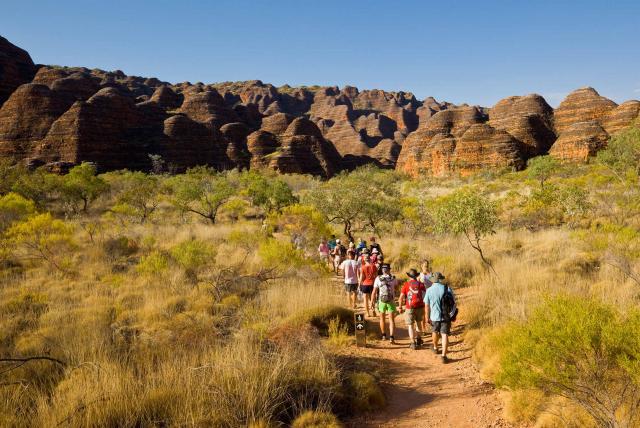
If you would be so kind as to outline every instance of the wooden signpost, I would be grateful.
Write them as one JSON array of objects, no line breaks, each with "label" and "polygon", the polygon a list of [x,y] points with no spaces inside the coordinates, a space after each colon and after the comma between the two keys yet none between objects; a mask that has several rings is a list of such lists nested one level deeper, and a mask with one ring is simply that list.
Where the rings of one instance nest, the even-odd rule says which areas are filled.
[{"label": "wooden signpost", "polygon": [[354,313],[356,343],[357,347],[366,347],[366,321],[364,313]]}]

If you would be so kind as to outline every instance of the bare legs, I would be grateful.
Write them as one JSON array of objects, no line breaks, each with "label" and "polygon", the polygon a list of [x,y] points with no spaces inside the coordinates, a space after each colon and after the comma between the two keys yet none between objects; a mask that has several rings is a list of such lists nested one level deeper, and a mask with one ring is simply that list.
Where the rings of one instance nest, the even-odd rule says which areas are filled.
[{"label": "bare legs", "polygon": [[[389,334],[392,338],[394,336],[395,324],[395,313],[390,313],[389,316]],[[379,320],[380,330],[382,335],[385,335],[386,313],[382,312],[380,312],[379,316]]]},{"label": "bare legs", "polygon": [[432,333],[432,338],[433,348],[437,350],[439,336],[441,335],[442,337],[442,356],[447,356],[449,338],[448,340],[448,334],[442,334],[435,332]]}]

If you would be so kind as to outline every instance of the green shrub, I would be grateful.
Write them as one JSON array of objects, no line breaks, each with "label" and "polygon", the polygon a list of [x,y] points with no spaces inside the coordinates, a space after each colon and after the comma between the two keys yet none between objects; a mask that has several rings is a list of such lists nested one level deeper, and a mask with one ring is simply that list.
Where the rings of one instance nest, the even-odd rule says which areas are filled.
[{"label": "green shrub", "polygon": [[164,273],[168,268],[168,258],[162,253],[158,251],[154,251],[147,256],[143,256],[136,267],[136,269],[140,274],[157,275]]},{"label": "green shrub", "polygon": [[173,247],[170,251],[172,257],[185,272],[188,278],[195,282],[197,281],[198,275],[207,265],[212,265],[215,263],[216,251],[212,245],[202,240],[192,239],[183,242]]},{"label": "green shrub", "polygon": [[588,412],[599,426],[632,426],[640,421],[640,414],[625,412],[640,402],[640,336],[634,333],[640,331],[640,311],[635,310],[624,316],[615,308],[591,299],[564,296],[546,300],[532,315],[527,322],[509,325],[496,338],[497,349],[501,350],[500,365],[495,382],[500,386],[512,389],[538,389],[549,395],[565,397]]},{"label": "green shrub", "polygon": [[342,428],[343,426],[335,415],[326,412],[312,411],[310,410],[303,413],[294,420],[291,426],[293,428]]},{"label": "green shrub", "polygon": [[27,199],[15,193],[12,192],[0,197],[0,232],[6,230],[10,225],[27,217],[35,213],[36,209],[33,201]]}]

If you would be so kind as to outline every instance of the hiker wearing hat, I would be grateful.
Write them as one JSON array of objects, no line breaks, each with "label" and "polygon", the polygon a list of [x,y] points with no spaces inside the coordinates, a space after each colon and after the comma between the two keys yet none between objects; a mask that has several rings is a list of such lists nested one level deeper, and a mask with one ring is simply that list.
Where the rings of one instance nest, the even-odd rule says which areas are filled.
[{"label": "hiker wearing hat", "polygon": [[372,297],[372,306],[377,305],[379,313],[380,320],[381,340],[386,340],[385,326],[386,322],[386,314],[389,314],[389,339],[391,344],[395,343],[394,338],[395,320],[396,306],[394,302],[395,296],[395,288],[397,284],[397,280],[390,272],[391,269],[389,263],[383,263],[381,266],[382,274],[377,276],[374,283],[374,287]]},{"label": "hiker wearing hat", "polygon": [[375,247],[371,252],[371,259],[372,263],[377,264],[378,262],[378,257],[380,256],[379,252]]},{"label": "hiker wearing hat", "polygon": [[404,283],[399,299],[399,307],[402,312],[402,307],[406,305],[405,315],[409,336],[411,340],[410,349],[419,349],[423,342],[421,335],[421,324],[425,314],[425,304],[424,299],[426,292],[425,286],[417,279],[419,274],[416,269],[410,269],[407,273],[410,279]]},{"label": "hiker wearing hat", "polygon": [[380,244],[379,245],[376,241],[376,238],[372,236],[370,239],[371,243],[369,249],[372,254],[375,248],[376,251],[377,249],[377,253],[381,255],[383,254]]},{"label": "hiker wearing hat", "polygon": [[442,336],[442,359],[443,363],[447,363],[448,337],[450,333],[451,322],[455,321],[458,311],[455,301],[455,297],[452,289],[443,283],[444,275],[439,272],[434,272],[430,278],[433,283],[431,287],[426,292],[424,300],[426,307],[426,314],[428,321],[432,326],[432,340],[434,353],[438,355],[438,342],[439,336]]},{"label": "hiker wearing hat", "polygon": [[[373,291],[375,279],[377,278],[377,269],[376,265],[372,263],[370,256],[367,254],[365,257],[365,263],[361,267],[358,273],[359,282],[360,286],[360,290],[364,296],[365,300],[365,307],[367,312],[367,316],[371,316],[370,309],[371,295]],[[373,316],[375,316],[375,306],[371,305],[373,312]]]}]

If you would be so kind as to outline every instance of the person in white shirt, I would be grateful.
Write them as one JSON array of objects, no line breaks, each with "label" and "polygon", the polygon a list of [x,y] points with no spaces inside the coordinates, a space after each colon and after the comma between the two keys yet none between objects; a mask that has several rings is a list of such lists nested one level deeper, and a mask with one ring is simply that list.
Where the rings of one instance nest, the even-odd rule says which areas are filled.
[{"label": "person in white shirt", "polygon": [[347,294],[348,303],[354,310],[356,307],[356,302],[358,283],[358,275],[359,267],[357,262],[355,259],[355,252],[349,251],[348,253],[348,258],[341,263],[339,267],[340,271],[342,271],[344,276],[344,287]]}]

